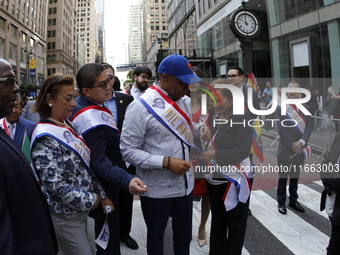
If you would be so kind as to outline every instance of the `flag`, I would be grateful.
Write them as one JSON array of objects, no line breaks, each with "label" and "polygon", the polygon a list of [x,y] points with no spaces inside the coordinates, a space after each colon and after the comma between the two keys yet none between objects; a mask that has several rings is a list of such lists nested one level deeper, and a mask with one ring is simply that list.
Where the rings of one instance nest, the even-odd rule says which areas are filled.
[{"label": "flag", "polygon": [[255,155],[259,159],[262,164],[264,160],[263,153],[262,141],[261,136],[262,138],[261,131],[261,126],[260,119],[261,118],[257,117],[252,126],[253,126],[253,135],[252,144],[250,152]]},{"label": "flag", "polygon": [[248,72],[247,76],[248,80],[247,79],[247,84],[251,85],[252,88],[258,93],[258,97],[260,98],[260,94],[261,92],[258,85],[255,77],[253,73],[252,72]]},{"label": "flag", "polygon": [[304,157],[304,162],[305,162],[311,157],[312,151],[312,147],[311,145],[307,145],[307,146],[302,149],[302,150]]},{"label": "flag", "polygon": [[27,134],[27,130],[25,130],[24,136],[22,144],[22,148],[21,149],[23,153],[26,157],[29,163],[31,163],[31,157],[30,146],[30,142],[29,138]]}]

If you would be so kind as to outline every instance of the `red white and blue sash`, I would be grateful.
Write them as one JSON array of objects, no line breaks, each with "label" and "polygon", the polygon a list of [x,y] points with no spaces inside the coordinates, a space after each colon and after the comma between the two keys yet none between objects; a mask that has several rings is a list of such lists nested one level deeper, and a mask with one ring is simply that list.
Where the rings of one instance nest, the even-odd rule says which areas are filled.
[{"label": "red white and blue sash", "polygon": [[91,105],[91,106],[83,108],[76,113],[71,120],[72,122],[82,135],[85,135],[88,131],[92,130],[92,129],[102,125],[107,126],[113,129],[115,132],[120,133],[120,131],[118,130],[112,114],[107,108],[95,105]]},{"label": "red white and blue sash", "polygon": [[[220,176],[228,181],[227,187],[223,197],[224,204],[227,212],[233,209],[237,206],[239,202],[246,203],[250,195],[251,191],[251,185],[250,180],[252,173],[252,164],[249,158],[249,156],[240,162],[234,165],[223,166],[219,166],[221,170],[217,172]],[[218,130],[211,139],[210,144],[206,150],[218,150],[218,149],[214,142],[214,138],[218,132]],[[219,169],[217,165],[216,160],[212,160],[211,164],[215,165],[214,169],[218,170]],[[207,179],[212,178],[212,174],[206,175]]]},{"label": "red white and blue sash", "polygon": [[250,195],[251,191],[251,186],[250,179],[252,172],[251,170],[252,168],[251,162],[248,156],[247,158],[243,160],[239,163],[228,167],[229,168],[228,172],[222,173],[229,182],[227,188],[223,197],[224,204],[227,211],[234,209],[238,204],[239,202],[246,203]]},{"label": "red white and blue sash", "polygon": [[303,133],[304,133],[306,126],[306,122],[305,118],[301,115],[301,112],[297,111],[292,105],[288,105],[286,106],[287,108],[286,115],[288,119],[295,120],[291,122],[295,125],[296,124],[295,128],[302,134]]},{"label": "red white and blue sash", "polygon": [[155,118],[180,139],[189,146],[193,146],[193,136],[191,122],[189,117],[175,102],[171,100],[156,86],[153,86],[148,89],[145,92],[139,99],[141,102]]},{"label": "red white and blue sash", "polygon": [[32,149],[37,139],[43,136],[49,136],[56,140],[64,146],[73,151],[81,160],[87,168],[88,172],[92,173],[92,170],[90,168],[90,162],[91,152],[90,150],[82,138],[77,135],[72,129],[58,126],[54,124],[48,123],[38,123],[33,132],[32,137],[31,147]]}]

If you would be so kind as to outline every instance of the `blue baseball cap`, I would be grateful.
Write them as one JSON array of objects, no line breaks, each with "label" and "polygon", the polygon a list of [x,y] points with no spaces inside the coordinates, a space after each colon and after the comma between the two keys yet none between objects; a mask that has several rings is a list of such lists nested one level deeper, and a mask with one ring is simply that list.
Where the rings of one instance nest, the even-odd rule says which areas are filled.
[{"label": "blue baseball cap", "polygon": [[175,76],[183,82],[187,84],[192,84],[197,83],[202,81],[202,79],[197,76],[193,73],[192,67],[188,60],[184,57],[180,55],[176,54],[175,54],[168,56],[162,60],[158,69],[158,74],[162,74],[164,73]]}]

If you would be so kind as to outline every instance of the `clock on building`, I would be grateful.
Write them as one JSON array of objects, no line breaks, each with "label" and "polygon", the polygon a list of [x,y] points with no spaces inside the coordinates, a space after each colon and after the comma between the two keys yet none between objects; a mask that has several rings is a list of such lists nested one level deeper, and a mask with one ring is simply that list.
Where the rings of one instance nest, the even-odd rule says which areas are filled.
[{"label": "clock on building", "polygon": [[259,34],[260,30],[260,24],[259,19],[256,13],[246,8],[243,8],[236,11],[231,15],[230,20],[230,27],[235,36],[239,38],[253,38],[257,36]]}]

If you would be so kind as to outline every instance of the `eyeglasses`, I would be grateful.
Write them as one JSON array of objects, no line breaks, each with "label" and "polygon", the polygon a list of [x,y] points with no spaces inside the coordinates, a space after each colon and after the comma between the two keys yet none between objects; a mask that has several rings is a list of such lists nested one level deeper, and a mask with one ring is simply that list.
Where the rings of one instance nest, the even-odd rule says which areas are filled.
[{"label": "eyeglasses", "polygon": [[116,77],[114,76],[108,75],[108,80],[111,81]]},{"label": "eyeglasses", "polygon": [[241,75],[233,74],[232,74],[227,76],[229,78],[235,78]]},{"label": "eyeglasses", "polygon": [[145,80],[149,80],[151,78],[148,76],[144,75],[140,75],[141,78]]},{"label": "eyeglasses", "polygon": [[16,83],[17,85],[17,79],[12,77],[6,77],[4,78],[0,78],[0,82],[6,82],[6,86],[9,87],[13,87]]},{"label": "eyeglasses", "polygon": [[106,88],[109,84],[109,79],[106,79],[106,80],[99,83],[99,85],[90,86],[89,88],[93,88],[98,87],[103,89],[107,89]]}]

